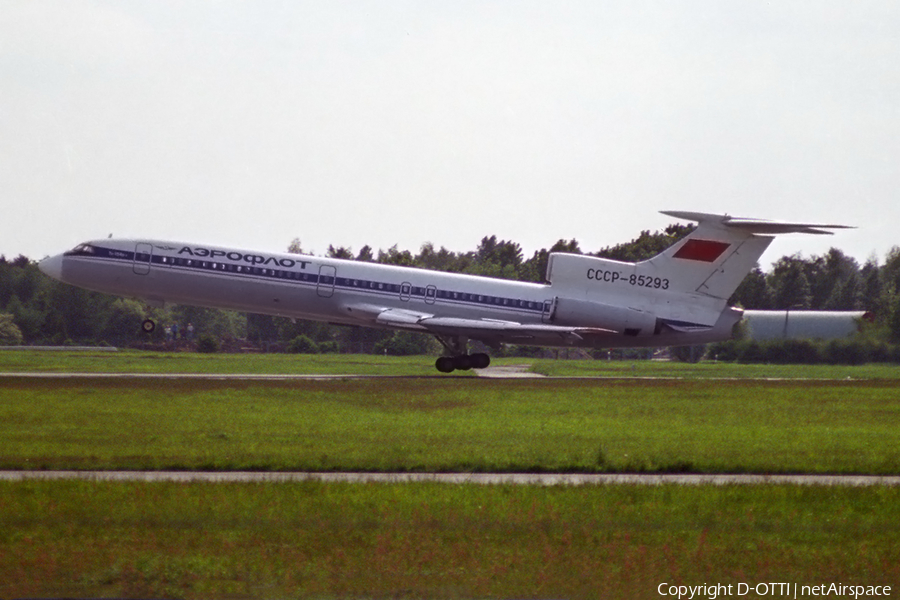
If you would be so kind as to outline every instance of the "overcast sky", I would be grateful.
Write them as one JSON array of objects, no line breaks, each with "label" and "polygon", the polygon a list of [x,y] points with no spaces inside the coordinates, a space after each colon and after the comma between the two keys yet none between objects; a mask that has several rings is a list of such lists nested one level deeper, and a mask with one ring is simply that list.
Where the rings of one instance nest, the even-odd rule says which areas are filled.
[{"label": "overcast sky", "polygon": [[858,229],[827,238],[793,235],[775,241],[763,261],[800,251],[808,257],[836,246],[863,262],[874,253],[881,260],[900,240],[900,8],[896,0],[550,2],[378,1],[366,2],[133,2],[0,0],[0,254],[41,258],[95,237],[148,237],[280,252],[296,237],[305,249],[322,255],[330,245],[418,250],[425,241],[457,251],[473,250],[485,234],[519,242],[527,255],[562,238],[575,238],[589,252],[673,223],[658,210],[690,210],[753,217],[856,225]]}]

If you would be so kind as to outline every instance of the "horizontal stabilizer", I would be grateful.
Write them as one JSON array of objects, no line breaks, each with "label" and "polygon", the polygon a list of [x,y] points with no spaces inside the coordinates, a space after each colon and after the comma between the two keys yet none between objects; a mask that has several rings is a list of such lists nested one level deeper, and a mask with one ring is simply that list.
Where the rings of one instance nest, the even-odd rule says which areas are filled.
[{"label": "horizontal stabilizer", "polygon": [[772,221],[761,219],[738,218],[729,216],[695,212],[677,211],[659,211],[663,214],[677,218],[708,224],[719,224],[728,228],[737,229],[752,234],[762,234],[767,235],[793,233],[803,233],[819,235],[834,235],[829,229],[852,229],[853,227],[844,225],[826,224],[794,223]]}]

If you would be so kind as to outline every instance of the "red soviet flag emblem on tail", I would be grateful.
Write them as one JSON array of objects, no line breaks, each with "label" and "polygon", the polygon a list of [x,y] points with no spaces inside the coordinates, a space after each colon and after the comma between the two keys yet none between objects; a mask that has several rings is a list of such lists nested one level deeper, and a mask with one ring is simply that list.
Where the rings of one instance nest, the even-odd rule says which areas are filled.
[{"label": "red soviet flag emblem on tail", "polygon": [[731,244],[719,241],[696,239],[690,239],[674,254],[674,258],[678,258],[712,263],[720,257]]}]

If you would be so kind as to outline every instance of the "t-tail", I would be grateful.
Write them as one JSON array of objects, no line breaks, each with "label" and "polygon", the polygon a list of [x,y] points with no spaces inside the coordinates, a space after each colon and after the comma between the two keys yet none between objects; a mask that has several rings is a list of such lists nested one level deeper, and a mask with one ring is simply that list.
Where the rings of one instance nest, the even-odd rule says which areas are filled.
[{"label": "t-tail", "polygon": [[694,231],[655,257],[638,263],[630,263],[581,255],[552,253],[548,263],[547,278],[555,295],[554,320],[561,323],[590,321],[595,326],[610,329],[635,338],[634,345],[656,345],[664,340],[651,338],[676,334],[716,331],[710,339],[727,339],[734,324],[740,320],[740,311],[727,308],[727,301],[750,271],[754,268],[776,234],[791,233],[832,234],[827,230],[846,226],[778,222],[693,212],[663,211],[666,215],[699,223]]}]

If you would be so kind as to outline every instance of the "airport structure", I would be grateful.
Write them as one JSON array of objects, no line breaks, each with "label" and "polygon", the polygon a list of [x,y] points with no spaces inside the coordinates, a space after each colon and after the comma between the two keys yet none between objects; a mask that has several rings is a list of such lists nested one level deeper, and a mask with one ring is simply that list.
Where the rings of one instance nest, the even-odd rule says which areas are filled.
[{"label": "airport structure", "polygon": [[758,341],[789,339],[831,340],[850,337],[858,332],[862,323],[871,319],[871,314],[863,311],[808,311],[804,310],[782,311],[744,310],[743,320],[746,333],[749,338]]}]

